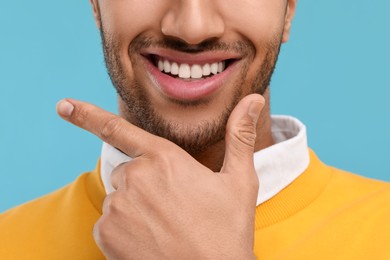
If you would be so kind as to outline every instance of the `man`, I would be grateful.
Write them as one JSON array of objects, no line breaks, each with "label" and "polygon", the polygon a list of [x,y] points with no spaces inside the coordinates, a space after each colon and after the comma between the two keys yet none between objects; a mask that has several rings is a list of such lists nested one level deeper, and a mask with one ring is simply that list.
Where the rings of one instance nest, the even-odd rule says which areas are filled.
[{"label": "man", "polygon": [[296,119],[289,117],[271,117],[269,109],[269,85],[281,44],[288,41],[291,24],[296,8],[296,0],[257,1],[214,0],[114,1],[91,0],[96,22],[102,34],[104,53],[109,74],[118,93],[119,117],[87,103],[67,98],[57,104],[57,111],[62,118],[100,137],[104,142],[101,159],[95,171],[81,175],[75,182],[58,191],[4,213],[0,219],[0,257],[6,259],[309,259],[315,258],[326,259],[389,259],[390,251],[385,247],[389,244],[390,188],[388,183],[363,178],[322,164],[313,152],[307,148],[305,126]]}]

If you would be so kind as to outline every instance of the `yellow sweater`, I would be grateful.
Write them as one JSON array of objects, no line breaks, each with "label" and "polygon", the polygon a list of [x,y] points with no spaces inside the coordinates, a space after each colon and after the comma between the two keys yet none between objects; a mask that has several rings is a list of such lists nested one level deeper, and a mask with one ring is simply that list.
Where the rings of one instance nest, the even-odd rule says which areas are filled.
[{"label": "yellow sweater", "polygon": [[[255,254],[260,259],[390,259],[390,184],[361,177],[327,166],[320,162],[312,151],[310,164],[307,170],[296,180],[273,198],[257,207],[255,233]],[[10,210],[0,215],[0,259],[67,259],[104,259],[93,239],[92,234],[93,225],[101,215],[101,207],[105,194],[98,167],[93,171],[82,175],[73,183],[55,192]]]}]

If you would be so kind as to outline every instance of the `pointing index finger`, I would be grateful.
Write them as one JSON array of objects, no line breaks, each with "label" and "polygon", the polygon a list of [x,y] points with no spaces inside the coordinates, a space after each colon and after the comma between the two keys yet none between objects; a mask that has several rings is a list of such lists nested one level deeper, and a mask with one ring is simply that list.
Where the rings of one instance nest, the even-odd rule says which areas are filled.
[{"label": "pointing index finger", "polygon": [[105,142],[119,149],[130,157],[135,158],[154,151],[150,147],[155,147],[160,137],[155,136],[131,124],[121,117],[106,111],[98,107],[88,103],[72,99],[64,99],[57,103],[57,112],[62,118],[71,123],[92,133]]}]

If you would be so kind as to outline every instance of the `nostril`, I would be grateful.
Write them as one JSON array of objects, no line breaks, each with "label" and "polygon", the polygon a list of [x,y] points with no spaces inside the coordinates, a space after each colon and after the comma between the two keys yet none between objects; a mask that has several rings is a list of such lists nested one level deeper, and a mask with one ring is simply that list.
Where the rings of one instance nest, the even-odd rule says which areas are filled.
[{"label": "nostril", "polygon": [[162,35],[179,39],[189,45],[198,45],[205,41],[212,39],[220,39],[223,35],[225,31],[225,26],[223,18],[219,15],[219,11],[215,9],[213,1],[177,1],[178,5],[176,6],[172,6],[162,19],[160,24],[160,28]]}]

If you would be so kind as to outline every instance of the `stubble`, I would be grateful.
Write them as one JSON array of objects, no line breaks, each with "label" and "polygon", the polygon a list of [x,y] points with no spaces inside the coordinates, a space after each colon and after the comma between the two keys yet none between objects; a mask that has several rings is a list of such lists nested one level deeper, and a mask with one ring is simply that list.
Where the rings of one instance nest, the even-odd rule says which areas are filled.
[{"label": "stubble", "polygon": [[[121,43],[112,35],[104,31],[104,27],[102,27],[101,34],[105,61],[108,72],[112,82],[119,96],[124,103],[126,119],[135,125],[153,134],[167,139],[175,143],[192,155],[200,153],[224,139],[225,135],[226,125],[231,112],[240,100],[245,96],[252,93],[264,94],[270,84],[271,79],[280,49],[281,43],[280,37],[274,37],[274,41],[264,44],[265,55],[262,63],[257,70],[256,77],[250,82],[246,81],[249,68],[249,61],[255,56],[255,47],[248,41],[239,41],[232,43],[224,43],[217,40],[206,41],[196,45],[189,45],[177,39],[167,38],[157,40],[147,36],[141,35],[137,37],[131,42],[128,53],[132,66],[137,66],[137,56],[142,48],[151,47],[157,47],[168,48],[179,51],[193,53],[204,51],[222,50],[228,50],[233,49],[243,54],[247,61],[241,67],[240,76],[236,79],[233,97],[228,103],[222,112],[212,120],[199,122],[197,125],[193,126],[184,125],[178,122],[166,120],[153,106],[147,96],[144,86],[133,77],[127,73],[125,68],[121,61],[120,50]],[[172,100],[177,106],[185,107],[200,107],[212,101],[212,99],[195,102],[187,102]],[[250,88],[243,86],[250,83]],[[248,91],[250,93],[244,93],[244,89]]]}]

